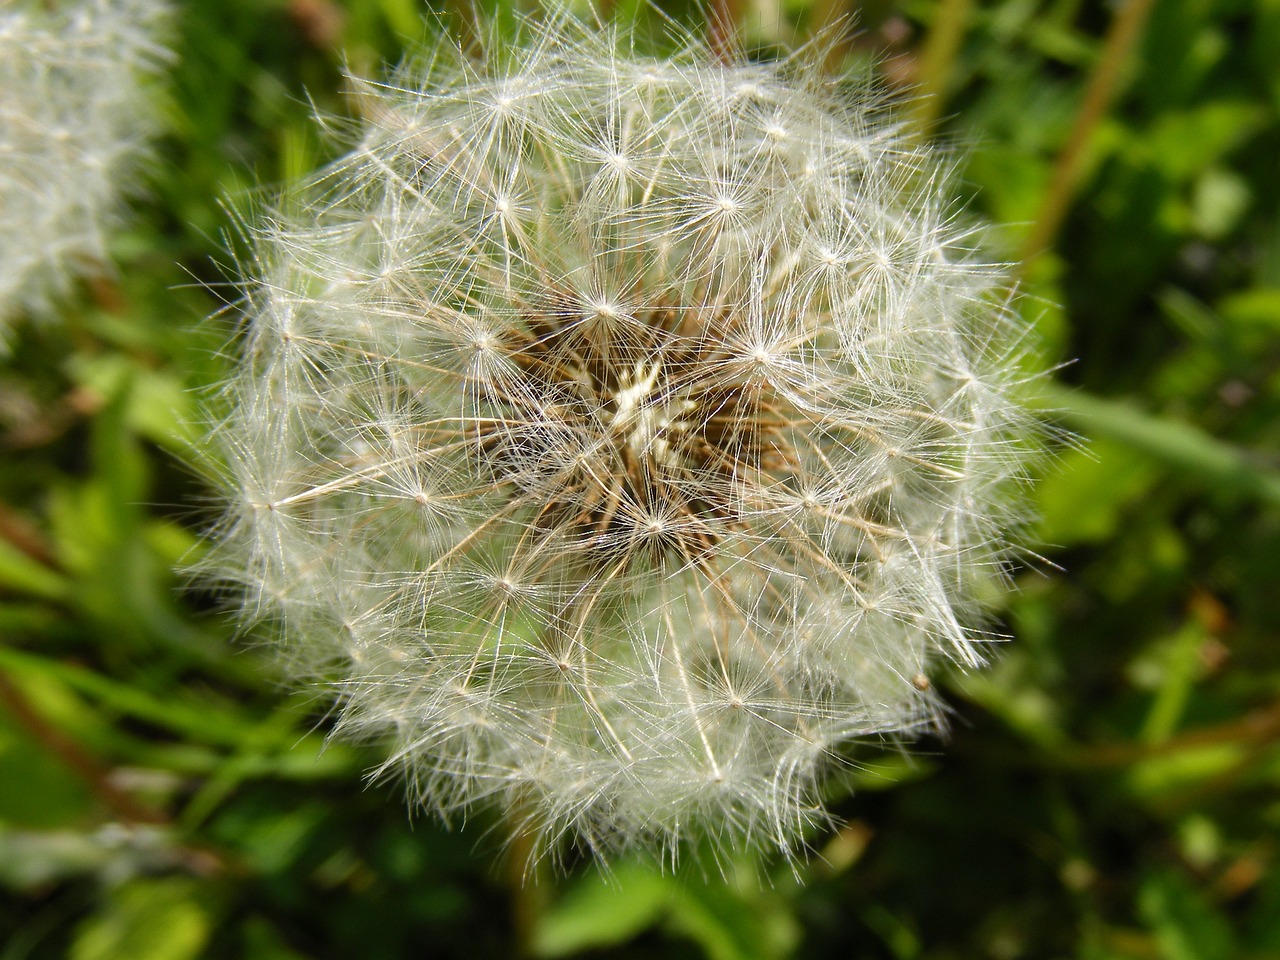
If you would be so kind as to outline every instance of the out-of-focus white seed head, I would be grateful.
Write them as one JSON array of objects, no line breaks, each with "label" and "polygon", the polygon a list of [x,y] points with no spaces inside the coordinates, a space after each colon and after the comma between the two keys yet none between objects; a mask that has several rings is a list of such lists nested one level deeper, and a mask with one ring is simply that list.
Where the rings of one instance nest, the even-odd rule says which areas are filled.
[{"label": "out-of-focus white seed head", "polygon": [[67,0],[48,5],[31,0],[0,0],[0,349],[10,320],[18,314],[47,312],[52,299],[65,292],[73,275],[105,258],[105,235],[118,218],[122,193],[128,192],[157,122],[153,77],[170,55],[159,38],[169,13],[163,0]]},{"label": "out-of-focus white seed head", "polygon": [[817,796],[823,774],[851,741],[907,738],[938,725],[940,708],[926,678],[939,659],[978,665],[984,642],[974,587],[1005,569],[1015,481],[1035,430],[1016,398],[1021,334],[1005,303],[1001,274],[975,261],[950,216],[939,162],[896,131],[875,91],[831,83],[807,60],[721,63],[693,40],[672,60],[637,56],[631,38],[565,21],[471,59],[444,46],[363,95],[365,119],[351,153],[295,191],[261,223],[247,281],[247,334],[226,417],[214,432],[230,500],[213,569],[247,587],[247,610],[282,623],[279,646],[295,675],[329,684],[341,701],[340,733],[386,738],[415,800],[445,816],[494,800],[525,816],[550,847],[566,836],[605,852],[632,844],[673,850],[688,836],[793,848],[826,814]]}]

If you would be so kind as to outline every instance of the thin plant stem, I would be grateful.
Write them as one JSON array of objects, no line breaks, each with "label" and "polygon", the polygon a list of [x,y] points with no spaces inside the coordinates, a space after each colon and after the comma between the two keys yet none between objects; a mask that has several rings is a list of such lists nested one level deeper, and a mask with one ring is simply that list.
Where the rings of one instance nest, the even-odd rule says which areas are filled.
[{"label": "thin plant stem", "polygon": [[918,135],[924,141],[930,137],[946,101],[947,90],[953,71],[954,61],[963,39],[973,0],[939,0],[933,22],[918,62],[915,103],[912,112]]},{"label": "thin plant stem", "polygon": [[808,25],[808,35],[818,38],[825,49],[823,60],[823,69],[827,74],[838,74],[850,52],[854,14],[852,0],[817,0]]},{"label": "thin plant stem", "polygon": [[511,899],[512,921],[516,958],[526,958],[533,955],[533,939],[538,922],[546,903],[546,888],[540,881],[538,835],[524,815],[525,806],[521,804],[508,813],[509,836],[506,854],[505,875]]},{"label": "thin plant stem", "polygon": [[471,56],[478,56],[481,50],[481,40],[477,17],[477,10],[472,0],[447,0],[446,7],[452,19],[457,24],[457,35],[461,49]]},{"label": "thin plant stem", "polygon": [[709,6],[707,27],[708,41],[712,52],[723,63],[732,62],[741,46],[741,29],[745,4],[744,0],[712,0]]},{"label": "thin plant stem", "polygon": [[1077,117],[1068,139],[1057,160],[1050,184],[1037,215],[1025,240],[1018,261],[1025,265],[1049,247],[1056,236],[1072,200],[1082,172],[1087,148],[1097,127],[1118,92],[1124,67],[1143,30],[1155,0],[1128,0],[1115,16],[1105,40],[1102,54],[1093,72]]},{"label": "thin plant stem", "polygon": [[1070,752],[1067,759],[1071,765],[1084,768],[1128,766],[1151,758],[1175,755],[1190,750],[1225,745],[1234,745],[1251,748],[1272,746],[1280,739],[1280,703],[1274,703],[1257,709],[1241,717],[1218,724],[1185,731],[1153,744],[1140,742],[1102,743],[1079,747]]}]

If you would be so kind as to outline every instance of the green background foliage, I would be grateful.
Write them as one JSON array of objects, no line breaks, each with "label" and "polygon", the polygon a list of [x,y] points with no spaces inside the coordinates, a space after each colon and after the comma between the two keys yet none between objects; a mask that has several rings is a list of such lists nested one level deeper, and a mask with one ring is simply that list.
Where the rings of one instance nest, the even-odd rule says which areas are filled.
[{"label": "green background foliage", "polygon": [[[725,876],[618,861],[607,876],[585,861],[558,877],[508,861],[500,815],[452,829],[406,811],[395,785],[364,784],[378,750],[326,743],[324,705],[280,690],[265,654],[221,613],[223,601],[173,571],[198,555],[210,495],[188,467],[199,432],[200,396],[225,374],[234,314],[235,215],[260,188],[299,178],[340,149],[319,132],[312,104],[335,125],[350,114],[342,72],[370,75],[433,31],[460,27],[456,11],[434,19],[414,0],[186,0],[178,4],[165,133],[144,200],[113,244],[115,266],[84,282],[57,324],[25,324],[0,379],[0,960],[143,960],[451,957],[966,958],[1280,958],[1280,352],[1280,2],[1271,0],[872,0],[856,11],[862,33],[830,56],[836,70],[873,57],[890,87],[914,82],[933,96],[913,107],[913,121],[953,146],[968,209],[993,222],[992,255],[1021,265],[1022,313],[1037,332],[1045,364],[1064,364],[1042,399],[1052,418],[1084,439],[1061,448],[1036,489],[1036,549],[999,612],[1010,641],[987,671],[938,678],[954,713],[952,736],[905,753],[863,751],[831,787],[843,824],[798,865],[729,856]],[[748,47],[766,56],[850,12],[837,0],[761,0],[742,17]],[[632,0],[615,11],[657,25],[655,12]],[[663,7],[689,25],[708,19],[692,5]]]}]

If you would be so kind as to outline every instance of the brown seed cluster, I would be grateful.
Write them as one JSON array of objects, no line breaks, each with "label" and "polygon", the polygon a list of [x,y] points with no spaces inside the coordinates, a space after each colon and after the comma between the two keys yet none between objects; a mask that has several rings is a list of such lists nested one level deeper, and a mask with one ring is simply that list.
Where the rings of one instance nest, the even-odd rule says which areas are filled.
[{"label": "brown seed cluster", "polygon": [[[564,535],[564,542],[584,550],[612,550],[632,562],[640,557],[660,568],[694,566],[709,573],[726,529],[743,532],[759,506],[759,488],[784,484],[799,462],[789,437],[799,418],[757,369],[769,358],[743,358],[734,347],[734,314],[725,308],[651,307],[629,316],[585,310],[566,298],[547,311],[527,317],[519,329],[507,329],[499,350],[509,362],[510,375],[479,385],[477,399],[488,412],[469,426],[497,480],[515,464],[542,463],[553,472],[537,479],[546,484],[535,526]],[[563,464],[565,449],[529,449],[530,438],[574,436],[580,462]]]}]

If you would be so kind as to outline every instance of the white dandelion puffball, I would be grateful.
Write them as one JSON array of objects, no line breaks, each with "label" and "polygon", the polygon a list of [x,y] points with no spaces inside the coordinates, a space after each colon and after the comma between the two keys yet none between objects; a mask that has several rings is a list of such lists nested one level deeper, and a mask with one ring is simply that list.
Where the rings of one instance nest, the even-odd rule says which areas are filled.
[{"label": "white dandelion puffball", "polygon": [[668,60],[637,56],[626,37],[572,24],[527,29],[523,41],[470,58],[442,47],[389,83],[366,88],[356,147],[263,216],[252,230],[244,353],[213,438],[230,501],[215,550],[217,574],[245,585],[249,615],[276,619],[290,674],[329,685],[340,702],[338,733],[388,739],[414,799],[446,816],[491,800],[509,808],[550,847],[565,837],[605,853],[633,843],[670,852],[690,836],[792,849],[825,813],[818,797],[824,771],[849,741],[908,737],[936,725],[940,711],[926,677],[935,660],[981,661],[977,587],[1005,567],[1011,479],[1019,475],[1030,419],[1015,399],[1017,332],[999,273],[971,260],[948,213],[936,161],[890,124],[875,93],[830,82],[808,61],[721,63],[696,42]]},{"label": "white dandelion puffball", "polygon": [[19,313],[40,313],[69,286],[71,277],[89,265],[105,260],[105,235],[119,216],[122,192],[127,190],[156,125],[156,99],[147,86],[169,55],[156,36],[167,19],[167,8],[157,0],[64,0],[49,4],[19,0],[0,0],[0,342],[4,339],[4,325]]}]

